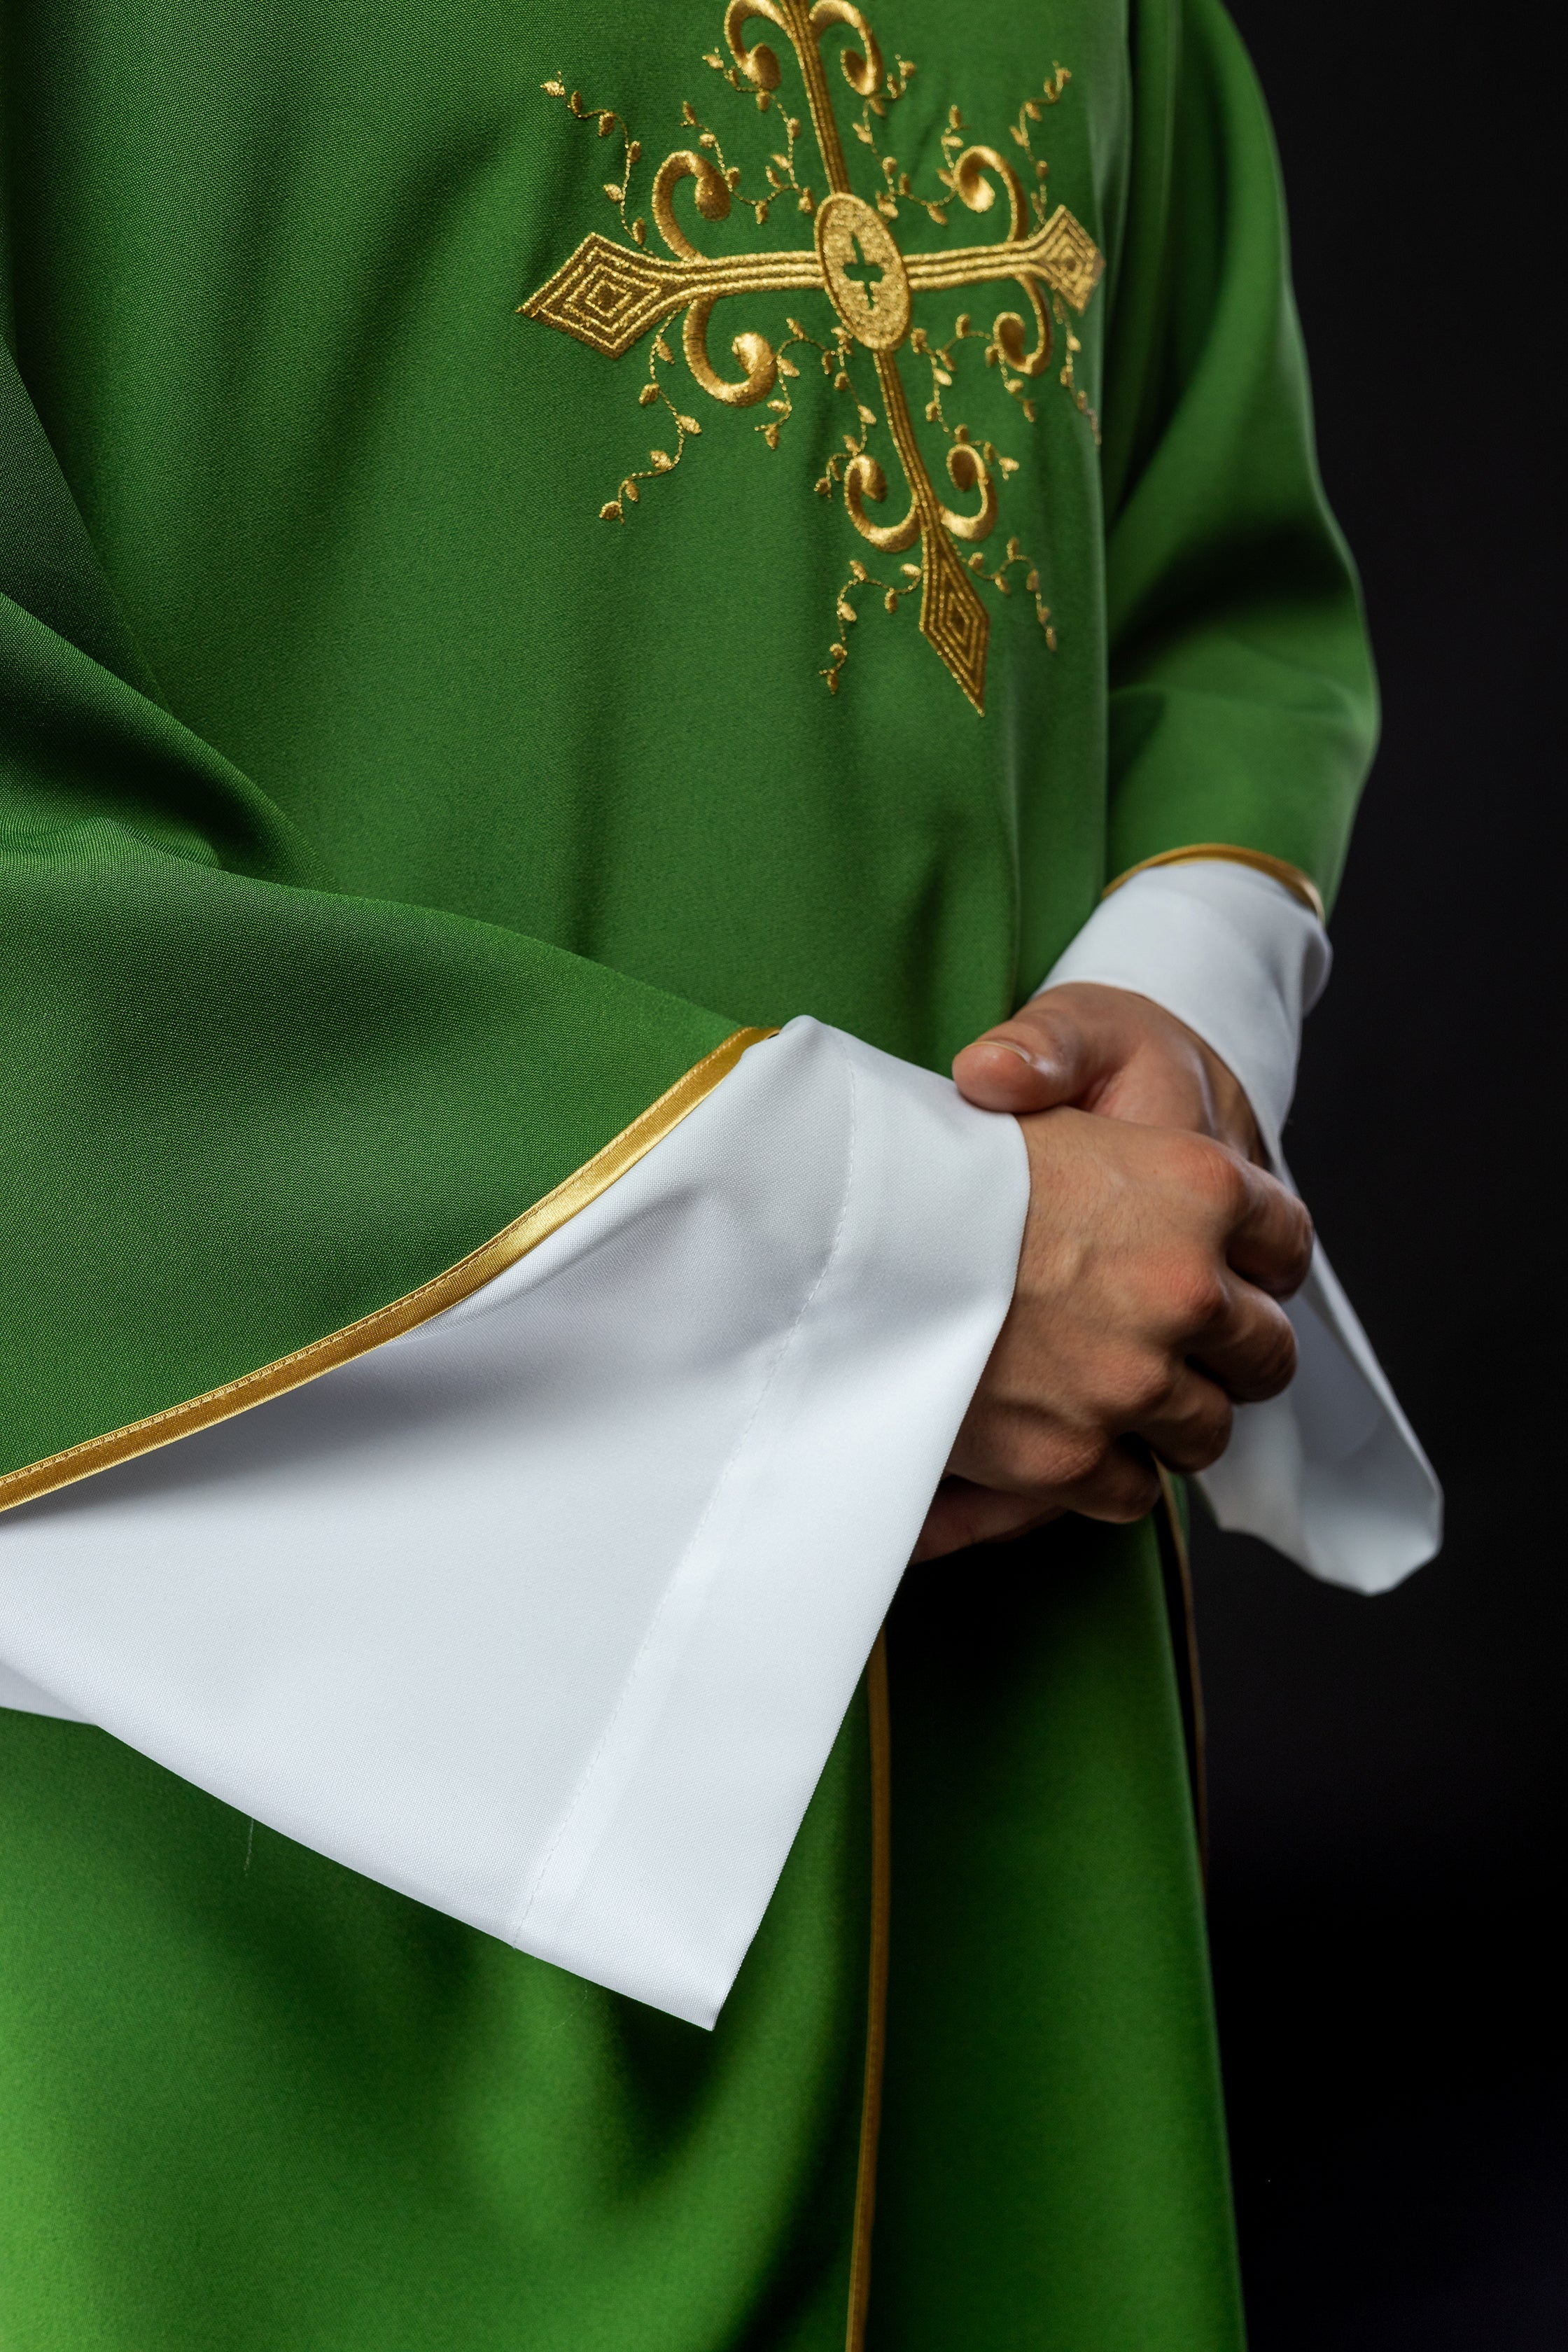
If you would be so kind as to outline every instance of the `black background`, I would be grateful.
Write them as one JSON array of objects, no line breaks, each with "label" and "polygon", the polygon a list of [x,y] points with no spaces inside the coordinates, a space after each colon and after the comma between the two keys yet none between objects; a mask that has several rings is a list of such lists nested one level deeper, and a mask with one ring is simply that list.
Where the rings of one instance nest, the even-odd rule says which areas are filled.
[{"label": "black background", "polygon": [[1568,2000],[1558,1921],[1568,1807],[1562,1722],[1568,1605],[1559,1486],[1563,1242],[1555,1118],[1563,1013],[1554,943],[1568,881],[1556,850],[1559,752],[1545,687],[1561,661],[1555,447],[1562,258],[1549,234],[1547,171],[1557,151],[1545,13],[1498,8],[1451,25],[1423,10],[1241,0],[1235,12],[1265,84],[1281,144],[1327,488],[1361,563],[1384,691],[1384,735],[1334,922],[1336,977],[1310,1024],[1289,1150],[1327,1246],[1447,1488],[1450,1535],[1442,1559],[1393,1595],[1371,1601],[1317,1585],[1250,1542],[1195,1530],[1198,1616],[1211,1728],[1212,1925],[1253,2352],[1563,2352],[1568,2344]]}]

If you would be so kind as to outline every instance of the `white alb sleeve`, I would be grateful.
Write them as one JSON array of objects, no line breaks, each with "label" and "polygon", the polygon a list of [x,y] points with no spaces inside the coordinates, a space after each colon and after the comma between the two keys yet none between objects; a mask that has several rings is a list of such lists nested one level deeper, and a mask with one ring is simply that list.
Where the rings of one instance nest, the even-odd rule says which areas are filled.
[{"label": "white alb sleeve", "polygon": [[274,1829],[531,1953],[700,2024],[712,2023],[766,1906],[1010,1301],[1029,1187],[1018,1125],[964,1105],[951,1084],[806,1019],[753,1048],[694,1112],[588,1207],[467,1302],[275,1401],[0,1516],[0,1702],[85,1718]]},{"label": "white alb sleeve", "polygon": [[[1257,1535],[1320,1578],[1371,1594],[1390,1588],[1436,1553],[1442,1536],[1442,1491],[1320,1245],[1305,1286],[1288,1308],[1299,1342],[1299,1370],[1289,1391],[1268,1403],[1238,1407],[1228,1451],[1197,1483],[1222,1527]],[[1332,957],[1318,919],[1279,883],[1249,866],[1216,858],[1150,868],[1134,875],[1101,904],[1047,975],[1041,989],[1089,981],[1133,991],[1164,1006],[1225,1060],[1246,1091],[1274,1171],[1290,1182],[1279,1141],[1294,1087],[1302,1019],[1325,987]]]}]

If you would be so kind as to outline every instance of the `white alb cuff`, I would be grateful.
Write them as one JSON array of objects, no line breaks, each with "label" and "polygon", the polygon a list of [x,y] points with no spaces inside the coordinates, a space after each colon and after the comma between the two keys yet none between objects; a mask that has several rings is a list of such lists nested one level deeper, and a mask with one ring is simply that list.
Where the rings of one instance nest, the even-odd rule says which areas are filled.
[{"label": "white alb cuff", "polygon": [[587,1209],[465,1304],[278,1400],[0,1517],[0,1700],[85,1717],[265,1824],[550,1962],[700,2024],[711,2024],[763,1915],[1010,1300],[1028,1195],[1027,1159],[1017,1124],[969,1108],[950,1084],[806,1019],[751,1051],[698,1109]]},{"label": "white alb cuff", "polygon": [[1234,861],[1203,860],[1141,870],[1102,901],[1047,975],[1042,988],[1089,982],[1128,989],[1153,999],[1200,1035],[1227,1066],[1243,1087],[1271,1158],[1278,1158],[1280,1136],[1294,1090],[1302,1022],[1326,987],[1332,959],[1327,934],[1316,917],[1275,878]]},{"label": "white alb cuff", "polygon": [[[1371,1594],[1387,1590],[1434,1556],[1442,1543],[1442,1490],[1320,1244],[1306,1283],[1287,1309],[1297,1336],[1300,1365],[1290,1390],[1268,1403],[1238,1407],[1228,1451],[1197,1483],[1222,1528],[1258,1536],[1319,1578]],[[1198,860],[1139,871],[1101,903],[1047,976],[1041,990],[1087,981],[1132,991],[1165,1007],[1215,1051],[1244,1087],[1274,1173],[1291,1184],[1279,1140],[1294,1088],[1302,1019],[1326,986],[1332,955],[1321,923],[1279,881],[1233,860]]]}]

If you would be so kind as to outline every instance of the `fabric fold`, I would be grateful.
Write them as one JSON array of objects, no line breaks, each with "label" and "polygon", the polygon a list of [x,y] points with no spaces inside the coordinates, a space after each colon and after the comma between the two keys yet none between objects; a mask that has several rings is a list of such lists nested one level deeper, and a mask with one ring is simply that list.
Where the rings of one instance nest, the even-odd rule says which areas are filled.
[{"label": "fabric fold", "polygon": [[523,1949],[702,2025],[712,2023],[768,1901],[1008,1304],[1027,1200],[1027,1162],[1016,1124],[968,1108],[948,1083],[807,1020],[748,1055],[683,1123],[568,1223],[460,1306],[274,1401],[0,1517],[0,1657],[23,1681],[278,1831]]}]

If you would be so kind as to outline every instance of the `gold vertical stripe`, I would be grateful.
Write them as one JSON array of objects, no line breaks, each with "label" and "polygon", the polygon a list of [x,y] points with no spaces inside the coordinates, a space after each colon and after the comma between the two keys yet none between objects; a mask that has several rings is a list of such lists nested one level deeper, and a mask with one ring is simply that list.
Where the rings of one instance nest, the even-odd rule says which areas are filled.
[{"label": "gold vertical stripe", "polygon": [[1247,866],[1279,882],[1311,911],[1321,923],[1326,923],[1326,907],[1317,885],[1303,870],[1268,853],[1224,843],[1207,843],[1184,845],[1154,855],[1129,867],[1106,885],[1101,893],[1102,901],[1136,875],[1160,866],[1196,861],[1218,860]]},{"label": "gold vertical stripe", "polygon": [[806,89],[808,106],[825,173],[832,192],[848,193],[850,184],[817,33],[810,21],[810,12],[804,0],[786,0],[787,16],[775,19],[788,31]]},{"label": "gold vertical stripe", "polygon": [[346,1327],[206,1392],[0,1476],[0,1511],[14,1507],[207,1427],[294,1389],[416,1327],[468,1297],[540,1244],[596,1198],[675,1129],[736,1066],[749,1046],[777,1033],[767,1029],[739,1029],[684,1075],[596,1154],[506,1227],[450,1267],[406,1295]]},{"label": "gold vertical stripe", "polygon": [[1208,1876],[1209,1846],[1206,1767],[1206,1727],[1195,1619],[1195,1607],[1188,1543],[1173,1479],[1163,1464],[1154,1462],[1160,1486],[1162,1507],[1181,1596],[1185,1653],[1184,1664],[1191,1712],[1191,1776],[1194,1823],[1201,1874],[1206,1890]]},{"label": "gold vertical stripe", "polygon": [[867,1669],[870,1748],[872,1821],[872,1889],[865,2066],[845,2352],[863,2352],[868,2307],[886,2033],[890,1916],[890,1738],[886,1628],[878,1635]]}]

